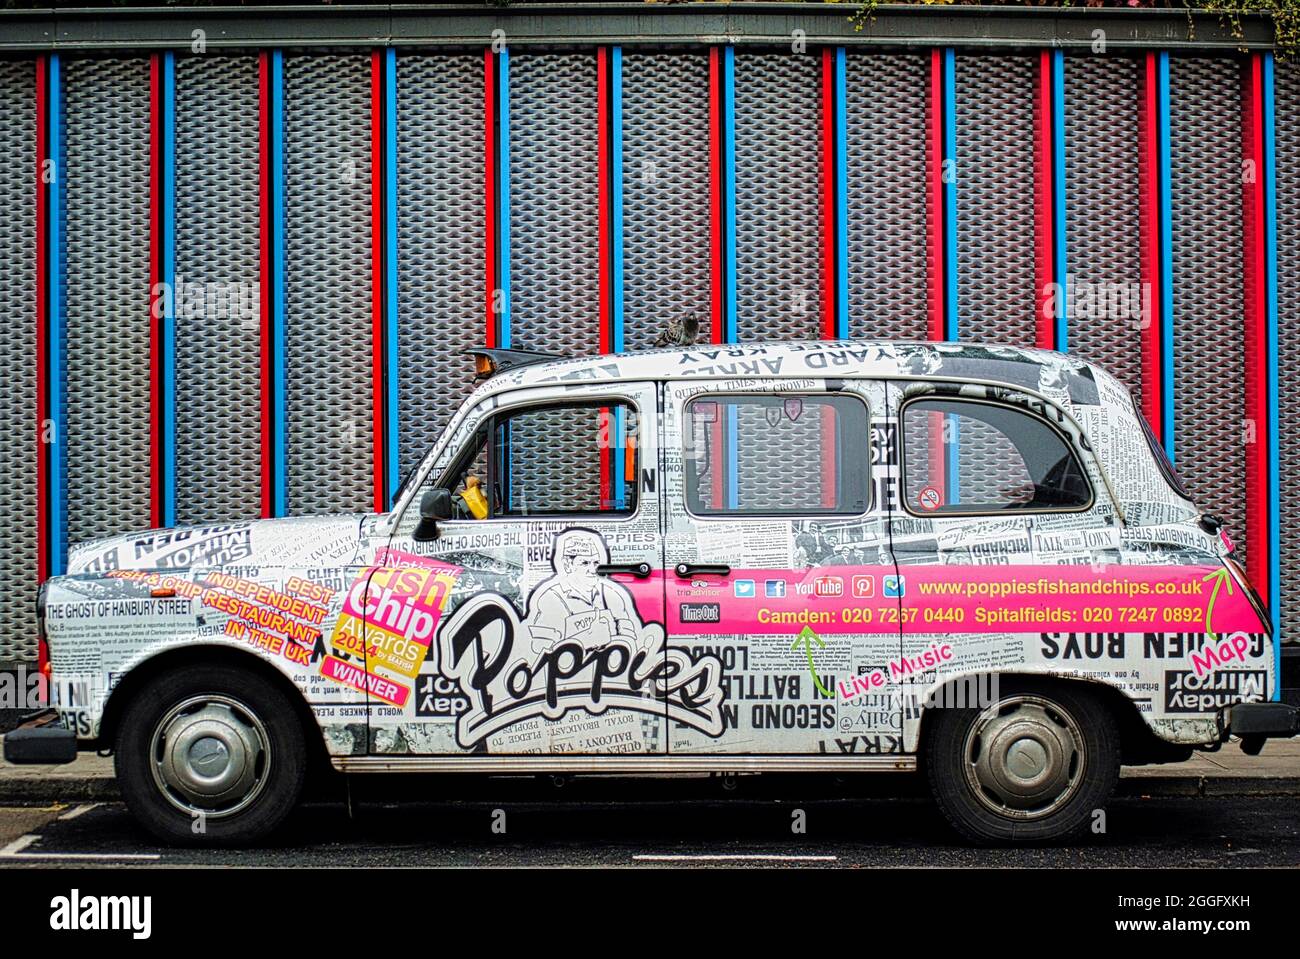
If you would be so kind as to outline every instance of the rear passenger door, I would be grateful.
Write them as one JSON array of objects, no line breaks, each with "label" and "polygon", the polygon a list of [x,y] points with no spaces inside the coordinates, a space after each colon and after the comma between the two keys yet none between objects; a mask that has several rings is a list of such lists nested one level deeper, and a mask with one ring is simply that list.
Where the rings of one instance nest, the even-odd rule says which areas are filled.
[{"label": "rear passenger door", "polygon": [[715,659],[721,672],[721,723],[710,726],[669,710],[669,752],[772,755],[885,754],[900,751],[901,710],[896,695],[869,680],[899,654],[898,603],[885,597],[885,581],[896,573],[888,541],[886,498],[876,486],[887,482],[887,430],[883,386],[846,380],[672,382],[665,387],[664,474],[666,609],[670,646],[692,660]]},{"label": "rear passenger door", "polygon": [[[1118,668],[1123,654],[1123,633],[1061,631],[1086,606],[1118,606],[1114,596],[1089,591],[1104,588],[1118,556],[1120,535],[1108,489],[1084,437],[1061,409],[1041,398],[1010,388],[984,385],[904,382],[889,389],[899,411],[902,471],[891,527],[903,607],[903,655],[896,679],[916,687],[929,687],[938,676],[1015,669]],[[982,693],[977,685],[961,688],[968,696]]]}]

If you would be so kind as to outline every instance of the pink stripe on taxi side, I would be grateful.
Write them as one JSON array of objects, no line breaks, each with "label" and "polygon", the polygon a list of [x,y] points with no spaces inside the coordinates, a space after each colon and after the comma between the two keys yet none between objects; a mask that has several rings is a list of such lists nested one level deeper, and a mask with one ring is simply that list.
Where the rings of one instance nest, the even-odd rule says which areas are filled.
[{"label": "pink stripe on taxi side", "polygon": [[[906,567],[898,574],[889,566],[837,566],[798,571],[754,569],[733,571],[727,579],[668,580],[669,634],[797,634],[807,625],[820,634],[923,633],[1057,633],[1100,632],[1259,633],[1264,630],[1247,597],[1239,589],[1214,591],[1212,577],[1223,570],[1209,566],[935,565]],[[773,596],[768,597],[767,583],[780,583]],[[718,603],[717,616],[702,604]]]}]

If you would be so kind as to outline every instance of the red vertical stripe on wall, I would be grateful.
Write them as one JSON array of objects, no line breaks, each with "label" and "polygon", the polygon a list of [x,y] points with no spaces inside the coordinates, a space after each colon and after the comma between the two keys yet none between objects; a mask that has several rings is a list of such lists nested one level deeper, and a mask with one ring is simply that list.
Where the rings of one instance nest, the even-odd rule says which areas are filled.
[{"label": "red vertical stripe on wall", "polygon": [[710,48],[710,120],[709,131],[711,190],[711,272],[712,342],[721,344],[725,339],[725,280],[723,258],[723,201],[722,110],[722,54],[720,48]]},{"label": "red vertical stripe on wall", "polygon": [[611,314],[612,288],[610,210],[610,154],[609,93],[609,61],[608,48],[600,46],[597,50],[597,92],[598,166],[597,175],[598,197],[599,323],[598,337],[600,353],[609,353],[612,348],[612,329]]},{"label": "red vertical stripe on wall", "polygon": [[498,285],[496,255],[497,208],[496,195],[496,92],[495,55],[489,47],[484,53],[485,100],[484,105],[485,150],[484,165],[485,195],[485,247],[486,281],[485,344],[489,349],[496,346],[496,317],[495,302]]},{"label": "red vertical stripe on wall", "polygon": [[[722,51],[714,46],[710,51],[710,122],[709,131],[711,186],[711,292],[712,318],[711,341],[716,344],[726,340],[725,291],[725,265],[723,261],[723,195],[725,188],[723,172],[722,131],[724,105],[722,99]],[[724,476],[725,469],[719,458],[723,454],[725,438],[723,407],[718,403],[715,422],[709,426],[709,442],[714,453],[712,485],[713,506],[718,507],[725,503]],[[696,435],[693,426],[688,425],[692,436]]]},{"label": "red vertical stripe on wall", "polygon": [[150,56],[150,90],[151,94],[150,123],[150,272],[149,321],[151,352],[150,375],[151,473],[151,526],[158,527],[163,525],[162,501],[165,481],[162,471],[162,371],[163,367],[161,307],[157,291],[161,278],[161,259],[162,95],[162,66],[160,53]]},{"label": "red vertical stripe on wall", "polygon": [[263,517],[270,517],[274,511],[273,466],[274,454],[273,421],[274,416],[273,347],[273,282],[271,252],[273,224],[271,210],[272,148],[271,139],[270,68],[271,54],[263,51],[259,55],[260,165],[259,188],[260,227],[261,397],[261,430],[262,450],[261,473],[261,511]]},{"label": "red vertical stripe on wall", "polygon": [[1139,211],[1141,258],[1141,279],[1144,289],[1150,290],[1150,312],[1142,320],[1142,411],[1157,438],[1163,441],[1161,408],[1162,382],[1160,305],[1161,301],[1159,184],[1160,170],[1158,134],[1157,53],[1147,53],[1143,61],[1138,103]]},{"label": "red vertical stripe on wall", "polygon": [[[607,47],[597,47],[598,206],[599,316],[598,329],[599,351],[603,354],[612,351],[612,260],[610,218],[612,212],[611,195],[611,153],[609,111],[609,52]],[[602,408],[599,417],[600,441],[600,488],[601,506],[612,503],[611,427],[613,422],[609,408]]]},{"label": "red vertical stripe on wall", "polygon": [[1053,137],[1057,134],[1053,129],[1052,90],[1052,50],[1040,51],[1040,60],[1034,110],[1036,205],[1036,347],[1055,350],[1054,298],[1052,292],[1055,275],[1054,267],[1053,226],[1054,179],[1053,170]]},{"label": "red vertical stripe on wall", "polygon": [[928,127],[930,153],[930,182],[928,214],[929,240],[929,311],[928,334],[930,340],[941,341],[945,336],[944,295],[944,239],[943,128],[943,63],[942,50],[936,49],[931,51],[930,87]]},{"label": "red vertical stripe on wall", "polygon": [[46,75],[47,63],[45,57],[38,57],[35,65],[36,153],[35,186],[35,239],[36,271],[35,275],[36,317],[36,391],[37,497],[37,580],[42,582],[49,573],[49,520],[47,498],[50,465],[49,447],[46,441],[46,423],[49,417],[49,391],[52,385],[47,374],[48,303],[47,294],[47,186],[45,179],[48,141],[47,137],[48,91]]},{"label": "red vertical stripe on wall", "polygon": [[835,89],[835,50],[828,48],[822,51],[822,95],[821,99],[822,121],[823,214],[824,280],[823,297],[824,301],[823,338],[834,339],[837,333],[836,312],[836,256],[837,240],[836,236]]},{"label": "red vertical stripe on wall", "polygon": [[384,292],[385,238],[384,221],[384,53],[376,49],[371,55],[371,121],[372,313],[372,390],[373,418],[374,508],[378,513],[385,510],[384,453]]},{"label": "red vertical stripe on wall", "polygon": [[1266,326],[1267,304],[1264,169],[1262,60],[1259,54],[1254,54],[1243,66],[1242,116],[1244,173],[1243,182],[1245,403],[1246,519],[1245,538],[1248,576],[1253,583],[1269,583],[1269,486],[1267,440],[1269,434],[1267,386],[1268,363]]},{"label": "red vertical stripe on wall", "polygon": [[[835,51],[829,48],[822,51],[822,146],[824,281],[823,297],[824,306],[822,335],[824,339],[835,339],[837,335],[836,228],[836,162]],[[831,407],[823,407],[820,414],[822,495],[821,506],[832,510],[837,505],[837,413]]]}]

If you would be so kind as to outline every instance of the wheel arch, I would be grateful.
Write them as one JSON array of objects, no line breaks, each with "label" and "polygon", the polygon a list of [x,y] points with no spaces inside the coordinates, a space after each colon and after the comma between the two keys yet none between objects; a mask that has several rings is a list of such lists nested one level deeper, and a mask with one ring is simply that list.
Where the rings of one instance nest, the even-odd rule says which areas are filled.
[{"label": "wheel arch", "polygon": [[[1019,690],[1032,689],[1038,690],[1067,689],[1084,693],[1096,699],[1114,717],[1119,733],[1122,764],[1133,765],[1181,761],[1191,756],[1191,745],[1173,743],[1161,738],[1139,709],[1137,703],[1116,686],[1101,679],[1085,676],[1063,676],[1048,672],[1010,672],[994,670],[983,670],[964,673],[929,686],[919,701],[923,704],[933,698],[940,699],[946,690],[959,684],[972,682],[983,688],[985,682],[996,677],[1000,685],[1006,683]],[[919,754],[927,732],[928,721],[936,709],[920,705],[915,737],[906,737],[905,752]]]},{"label": "wheel arch", "polygon": [[165,649],[133,666],[112,689],[101,713],[98,737],[95,744],[99,749],[113,749],[122,716],[129,703],[156,677],[172,671],[220,664],[254,673],[264,678],[284,693],[302,724],[311,764],[329,764],[324,734],[319,722],[300,690],[286,674],[256,654],[233,646],[210,644]]}]

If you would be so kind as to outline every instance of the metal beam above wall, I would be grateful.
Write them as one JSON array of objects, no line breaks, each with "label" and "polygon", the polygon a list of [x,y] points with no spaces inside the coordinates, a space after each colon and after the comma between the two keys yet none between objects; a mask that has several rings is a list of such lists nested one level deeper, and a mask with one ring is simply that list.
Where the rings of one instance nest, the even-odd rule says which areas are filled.
[{"label": "metal beam above wall", "polygon": [[1241,17],[1239,37],[1218,14],[1180,10],[898,5],[880,7],[859,31],[849,19],[858,6],[853,3],[734,3],[648,4],[645,3],[535,4],[497,8],[423,5],[116,8],[0,10],[0,51],[99,51],[189,49],[201,38],[209,49],[284,47],[479,47],[497,38],[513,47],[618,44],[626,46],[787,45],[796,37],[812,45],[915,47],[941,46],[1014,49],[1091,48],[1103,36],[1107,49],[1226,50],[1272,48],[1274,26],[1265,14]]}]

